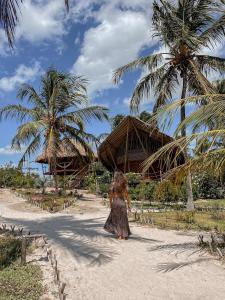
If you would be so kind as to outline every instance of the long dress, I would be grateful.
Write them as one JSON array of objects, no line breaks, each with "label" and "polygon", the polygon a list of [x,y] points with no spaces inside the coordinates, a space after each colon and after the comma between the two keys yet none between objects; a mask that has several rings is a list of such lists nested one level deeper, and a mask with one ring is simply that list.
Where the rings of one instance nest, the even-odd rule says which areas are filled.
[{"label": "long dress", "polygon": [[104,229],[108,232],[114,234],[118,237],[128,238],[131,233],[128,221],[127,210],[125,201],[121,195],[120,197],[116,196],[118,197],[113,197],[110,214],[109,215],[104,226]]}]

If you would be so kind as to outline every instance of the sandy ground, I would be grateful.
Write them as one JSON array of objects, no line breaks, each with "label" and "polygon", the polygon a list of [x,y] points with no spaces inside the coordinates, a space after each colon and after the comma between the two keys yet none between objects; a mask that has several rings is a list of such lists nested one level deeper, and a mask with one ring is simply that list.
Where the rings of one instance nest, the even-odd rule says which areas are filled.
[{"label": "sandy ground", "polygon": [[10,224],[18,224],[32,231],[46,234],[58,258],[61,275],[67,284],[66,288],[68,300],[141,300],[145,299],[158,300],[192,300],[196,299],[213,300],[225,299],[225,268],[222,264],[206,254],[199,253],[197,246],[197,233],[160,230],[143,227],[131,224],[132,236],[128,241],[118,241],[106,233],[102,228],[109,211],[101,205],[101,200],[92,195],[86,195],[85,199],[79,202],[77,207],[61,213],[52,214],[31,208],[24,201],[8,191],[0,190],[0,221],[4,221]]}]

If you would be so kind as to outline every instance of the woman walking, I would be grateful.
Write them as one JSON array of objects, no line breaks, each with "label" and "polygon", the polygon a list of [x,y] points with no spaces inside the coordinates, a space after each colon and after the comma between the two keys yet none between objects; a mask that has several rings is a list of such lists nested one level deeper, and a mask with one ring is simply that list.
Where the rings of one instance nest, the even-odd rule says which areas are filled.
[{"label": "woman walking", "polygon": [[104,229],[109,232],[116,235],[117,239],[127,239],[131,233],[129,226],[127,212],[127,207],[130,211],[130,199],[128,194],[127,181],[122,172],[115,172],[113,181],[111,184],[109,192],[109,197],[111,210],[108,218],[105,224]]}]

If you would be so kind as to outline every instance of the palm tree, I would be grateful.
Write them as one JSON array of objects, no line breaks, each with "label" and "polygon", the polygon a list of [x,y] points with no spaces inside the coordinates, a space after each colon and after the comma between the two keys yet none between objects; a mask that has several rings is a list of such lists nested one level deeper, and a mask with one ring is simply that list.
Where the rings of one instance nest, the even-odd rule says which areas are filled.
[{"label": "palm tree", "polygon": [[[25,1],[23,0],[0,0],[0,23],[1,25],[4,29],[7,36],[8,42],[11,48],[13,45],[15,37],[15,32],[16,24],[17,26],[19,20],[18,13],[20,10],[21,4]],[[64,0],[67,10],[69,10],[69,0]]]},{"label": "palm tree", "polygon": [[[155,118],[153,113],[150,113],[146,111],[142,111],[137,117],[138,118],[144,122],[151,123],[154,127],[158,128],[157,121]],[[112,130],[113,130],[117,127],[126,116],[127,115],[122,114],[118,114],[111,118]]]},{"label": "palm tree", "polygon": [[88,143],[95,138],[85,131],[84,124],[92,119],[102,120],[107,119],[107,109],[100,106],[88,106],[88,101],[86,91],[87,80],[78,76],[72,76],[66,73],[60,72],[51,67],[41,79],[41,89],[39,93],[31,86],[27,84],[22,85],[18,92],[18,98],[22,101],[27,97],[28,106],[20,104],[6,106],[0,110],[0,117],[16,119],[23,124],[18,127],[17,132],[12,141],[12,147],[19,149],[24,145],[28,145],[19,162],[19,167],[23,164],[27,157],[35,153],[43,145],[49,165],[53,166],[55,173],[55,182],[56,180],[56,160],[57,154],[60,149],[60,144],[63,138],[64,143],[69,146],[71,150],[79,155],[79,151],[71,140],[72,139],[82,146],[91,157],[92,151]]},{"label": "palm tree", "polygon": [[[124,72],[140,67],[147,71],[147,75],[140,80],[134,90],[131,100],[130,106],[132,111],[137,111],[141,100],[146,97],[149,98],[152,88],[155,92],[155,98],[154,113],[160,107],[173,100],[179,86],[182,86],[181,97],[184,100],[188,91],[199,94],[214,93],[214,86],[207,80],[206,75],[212,70],[222,72],[225,70],[225,59],[207,55],[199,54],[204,47],[213,47],[217,41],[221,41],[225,30],[225,14],[221,7],[222,3],[217,4],[211,0],[178,0],[176,4],[169,1],[162,0],[153,2],[153,21],[154,35],[159,38],[167,52],[149,55],[138,59],[116,70],[114,77],[114,82],[118,83]],[[187,209],[193,209],[194,207],[191,183],[191,173],[187,174],[187,194],[188,200],[187,205]],[[180,118],[182,123],[186,116],[185,100],[180,102]],[[186,129],[184,125],[181,132],[182,137],[186,137]],[[188,160],[187,148],[185,150],[185,159]]]},{"label": "palm tree", "polygon": [[[164,146],[150,157],[144,162],[145,169],[147,169],[157,160],[165,156],[169,156],[173,153],[175,158],[182,154],[183,150],[191,145],[196,144],[194,151],[194,155],[184,164],[169,170],[165,175],[165,179],[175,180],[178,182],[182,180],[189,170],[196,173],[207,171],[217,176],[224,176],[225,166],[225,129],[224,125],[225,107],[225,94],[214,93],[206,95],[194,96],[188,97],[184,100],[186,104],[195,106],[195,110],[180,124],[176,130],[175,134],[179,136],[182,129],[184,127],[190,126],[192,129],[198,127],[198,130],[184,137],[181,136],[172,142]],[[183,99],[181,99],[158,110],[157,115],[161,118],[168,113],[174,115],[177,113]],[[196,109],[195,101],[204,102],[207,98],[206,104],[200,106]],[[217,122],[212,123],[212,121],[217,120]],[[171,166],[174,162],[170,162]]]}]

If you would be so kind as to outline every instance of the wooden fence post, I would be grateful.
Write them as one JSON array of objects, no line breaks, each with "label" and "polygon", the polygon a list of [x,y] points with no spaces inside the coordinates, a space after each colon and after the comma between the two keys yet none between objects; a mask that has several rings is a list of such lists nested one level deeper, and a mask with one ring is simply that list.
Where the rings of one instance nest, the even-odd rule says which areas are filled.
[{"label": "wooden fence post", "polygon": [[26,264],[26,239],[23,235],[22,239],[21,252],[21,264],[24,265]]}]

